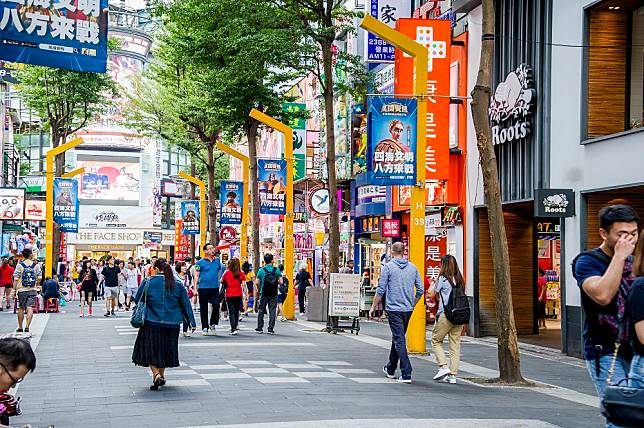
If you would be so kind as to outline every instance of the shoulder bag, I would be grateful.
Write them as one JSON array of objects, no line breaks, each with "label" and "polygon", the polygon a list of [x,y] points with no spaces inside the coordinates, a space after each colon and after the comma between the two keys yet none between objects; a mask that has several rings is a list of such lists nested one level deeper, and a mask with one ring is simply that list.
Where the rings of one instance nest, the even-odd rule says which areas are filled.
[{"label": "shoulder bag", "polygon": [[143,281],[145,282],[143,294],[143,298],[137,303],[133,312],[132,313],[130,323],[132,327],[136,328],[140,328],[144,326],[146,316],[147,308],[147,299],[148,289],[150,281],[147,278]]}]

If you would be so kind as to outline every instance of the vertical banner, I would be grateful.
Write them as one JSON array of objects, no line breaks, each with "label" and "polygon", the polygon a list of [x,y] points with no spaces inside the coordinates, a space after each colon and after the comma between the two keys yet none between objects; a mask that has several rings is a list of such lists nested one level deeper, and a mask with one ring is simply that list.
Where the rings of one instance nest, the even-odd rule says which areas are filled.
[{"label": "vertical banner", "polygon": [[260,198],[260,214],[265,214],[282,215],[286,214],[286,170],[287,162],[284,160],[265,160],[259,159],[258,164],[259,194]]},{"label": "vertical banner", "polygon": [[[408,18],[411,14],[411,2],[408,0],[370,0],[370,9],[369,13],[375,18],[393,28],[395,27],[396,23],[399,18]],[[395,48],[375,35],[368,33],[366,48],[366,62],[374,62],[379,63],[394,62],[395,52]]]},{"label": "vertical banner", "polygon": [[425,275],[431,282],[438,278],[440,271],[442,257],[447,254],[447,237],[444,229],[442,230],[437,230],[437,235],[425,236],[425,252],[426,256],[425,267]]},{"label": "vertical banner", "polygon": [[307,120],[303,117],[297,117],[300,116],[304,116],[303,112],[306,112],[306,103],[283,103],[282,106],[283,111],[293,117],[288,121],[287,125],[293,128],[294,133],[293,138],[294,170],[294,181],[304,178],[306,175],[306,164]]},{"label": "vertical banner", "polygon": [[232,181],[222,181],[220,189],[220,204],[221,208],[220,217],[220,224],[227,224],[236,225],[242,223],[243,195],[244,190],[242,182]]},{"label": "vertical banner", "polygon": [[175,202],[175,233],[174,256],[174,260],[183,260],[190,256],[190,239],[187,235],[183,235],[182,232],[181,202]]},{"label": "vertical banner", "polygon": [[0,60],[67,69],[75,71],[105,73],[107,57],[107,22],[108,0],[3,0],[0,9]]},{"label": "vertical banner", "polygon": [[78,233],[79,213],[78,182],[76,179],[70,179],[54,178],[54,205],[53,210],[54,222],[60,225],[60,230],[64,232]]},{"label": "vertical banner", "polygon": [[[451,24],[449,20],[439,19],[400,19],[397,23],[397,30],[428,48],[428,67],[426,137],[426,179],[441,181],[449,179],[450,158],[449,154],[450,122],[450,61],[451,39]],[[413,58],[405,54],[397,48],[395,64],[395,93],[407,94],[414,93],[413,80],[414,71]]]},{"label": "vertical banner", "polygon": [[369,104],[368,144],[369,148],[369,170],[373,172],[373,179],[384,185],[414,185],[416,177],[415,158],[417,134],[417,99],[410,98],[370,97]]},{"label": "vertical banner", "polygon": [[[0,188],[0,220],[20,220],[24,219],[25,189],[9,188]],[[0,132],[2,132],[2,128],[0,128]]]},{"label": "vertical banner", "polygon": [[181,201],[181,218],[182,226],[181,235],[200,235],[200,218],[199,201],[195,200],[191,200],[189,201]]},{"label": "vertical banner", "polygon": [[162,207],[161,184],[161,180],[162,176],[161,171],[161,152],[162,154],[161,140],[157,138],[154,143],[154,180],[151,204],[153,211],[153,225],[157,227],[162,225]]}]

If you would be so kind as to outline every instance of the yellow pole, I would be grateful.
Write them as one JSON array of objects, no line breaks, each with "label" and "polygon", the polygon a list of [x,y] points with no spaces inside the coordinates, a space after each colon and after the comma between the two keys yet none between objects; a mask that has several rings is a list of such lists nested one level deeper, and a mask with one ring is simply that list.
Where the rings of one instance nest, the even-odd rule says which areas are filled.
[{"label": "yellow pole", "polygon": [[[424,240],[425,206],[425,187],[426,171],[425,160],[426,138],[426,128],[425,124],[427,113],[426,97],[427,81],[428,54],[427,49],[412,39],[393,29],[367,14],[360,26],[391,44],[398,47],[406,53],[414,58],[415,79],[415,94],[418,100],[418,106],[416,156],[416,185],[412,188],[410,218],[409,260],[421,271],[421,277],[423,277],[425,259]],[[419,353],[426,353],[426,335],[425,304],[422,298],[415,308],[410,321],[407,334],[407,347],[410,352]]]},{"label": "yellow pole", "polygon": [[63,174],[62,177],[63,178],[72,178],[76,176],[84,173],[86,169],[85,167],[81,167]]},{"label": "yellow pole", "polygon": [[51,149],[47,151],[46,156],[46,231],[45,244],[46,248],[45,255],[45,276],[53,274],[53,257],[54,253],[53,244],[54,227],[53,212],[53,189],[55,169],[54,168],[54,163],[56,156],[83,143],[83,138],[76,138],[76,139]]},{"label": "yellow pole", "polygon": [[[205,183],[201,180],[197,178],[180,171],[179,176],[184,179],[198,186],[200,193],[199,197],[200,205],[200,255],[202,258],[205,257],[205,253],[203,247],[207,241],[206,236],[207,211],[206,208],[206,196]],[[216,242],[211,244],[216,245]]]},{"label": "yellow pole", "polygon": [[249,186],[249,176],[250,164],[249,157],[218,141],[216,148],[232,157],[238,159],[242,162],[243,174],[242,178],[244,194],[243,193],[242,212],[241,237],[240,242],[241,260],[244,261],[248,259],[248,227],[249,223],[248,219],[249,201],[249,195],[250,191]]},{"label": "yellow pole", "polygon": [[285,237],[284,239],[285,251],[285,257],[284,262],[285,270],[284,274],[289,278],[289,288],[287,296],[283,306],[285,318],[291,320],[295,320],[294,307],[294,283],[293,279],[294,265],[294,248],[293,225],[294,214],[293,185],[294,174],[293,155],[293,129],[271,117],[253,108],[250,113],[251,117],[280,132],[284,135],[284,153],[287,164],[286,193]]}]

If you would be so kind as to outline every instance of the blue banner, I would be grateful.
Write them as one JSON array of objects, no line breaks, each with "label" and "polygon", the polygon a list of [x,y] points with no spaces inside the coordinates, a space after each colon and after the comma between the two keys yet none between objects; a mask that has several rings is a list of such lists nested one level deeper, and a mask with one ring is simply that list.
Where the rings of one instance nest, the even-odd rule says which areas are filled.
[{"label": "blue banner", "polygon": [[221,208],[220,219],[220,224],[238,225],[242,223],[243,195],[244,190],[242,182],[232,181],[222,181],[220,189],[220,204]]},{"label": "blue banner", "polygon": [[78,181],[75,179],[54,178],[54,205],[53,210],[54,222],[60,225],[60,230],[64,232],[78,233],[79,213]]},{"label": "blue banner", "polygon": [[106,69],[107,53],[108,0],[2,0],[0,8],[0,60],[67,69],[76,71],[105,73]]},{"label": "blue banner", "polygon": [[189,201],[181,201],[181,214],[182,226],[181,235],[199,235],[200,231],[200,216],[199,201],[193,200]]},{"label": "blue banner", "polygon": [[282,215],[286,214],[286,198],[285,194],[286,190],[286,160],[258,160],[258,173],[259,185],[260,207],[260,214]]},{"label": "blue banner", "polygon": [[416,158],[415,160],[417,133],[417,100],[410,98],[377,97],[370,97],[369,104],[368,135],[369,154],[368,159],[369,171],[373,172],[373,184],[382,185],[415,185],[416,177]]}]

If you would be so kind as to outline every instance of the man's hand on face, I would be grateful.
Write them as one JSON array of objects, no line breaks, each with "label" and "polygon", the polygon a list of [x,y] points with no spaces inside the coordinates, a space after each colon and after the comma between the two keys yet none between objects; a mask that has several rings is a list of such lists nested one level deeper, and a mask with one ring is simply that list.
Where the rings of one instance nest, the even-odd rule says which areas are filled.
[{"label": "man's hand on face", "polygon": [[633,254],[635,247],[637,243],[637,237],[630,234],[625,234],[620,237],[615,246],[614,255],[620,259],[626,260],[629,256]]}]

